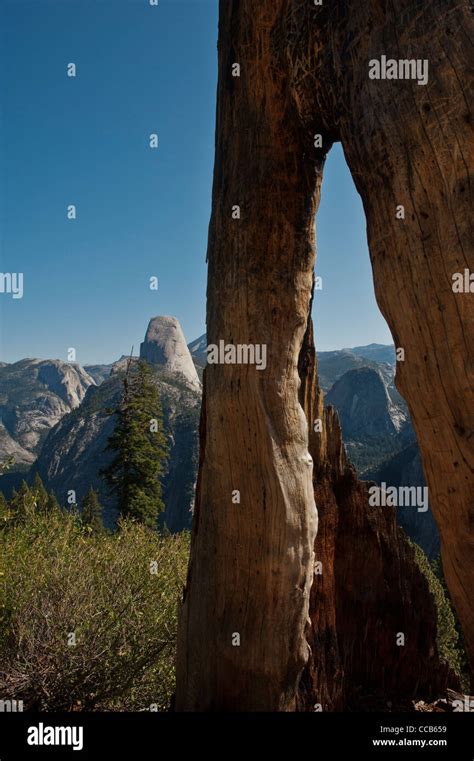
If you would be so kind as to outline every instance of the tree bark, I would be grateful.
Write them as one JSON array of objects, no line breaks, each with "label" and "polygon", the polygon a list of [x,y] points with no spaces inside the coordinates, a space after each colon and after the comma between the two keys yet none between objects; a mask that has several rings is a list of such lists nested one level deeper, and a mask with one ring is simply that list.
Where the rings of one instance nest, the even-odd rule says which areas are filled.
[{"label": "tree bark", "polygon": [[[220,7],[217,131],[212,217],[209,231],[207,325],[208,344],[264,344],[268,351],[265,371],[249,365],[208,365],[204,374],[205,393],[202,411],[201,463],[192,540],[192,554],[179,634],[177,710],[292,710],[295,706],[297,684],[309,650],[304,634],[307,619],[317,519],[312,486],[312,463],[308,453],[306,420],[298,399],[298,359],[307,323],[315,254],[313,220],[317,201],[321,164],[307,139],[307,154],[301,148],[302,138],[298,112],[287,93],[290,83],[278,41],[271,38],[281,10],[281,3],[222,3]],[[232,63],[242,63],[241,78],[232,76]],[[232,502],[233,491],[240,491],[240,505]],[[234,206],[240,206],[241,219],[233,219]]]},{"label": "tree bark", "polygon": [[[339,92],[339,130],[347,161],[364,205],[377,302],[393,334],[396,347],[404,348],[405,360],[397,363],[396,386],[407,401],[421,451],[433,513],[440,532],[442,561],[446,580],[462,626],[470,663],[474,669],[474,451],[473,442],[474,420],[474,293],[453,293],[452,274],[474,269],[472,250],[472,172],[474,153],[471,107],[473,100],[473,11],[468,1],[446,0],[415,2],[411,0],[382,0],[366,3],[339,3],[326,29],[334,49],[332,86]],[[430,79],[425,87],[412,81],[373,81],[367,77],[367,61],[383,54],[395,59],[428,59]],[[396,209],[403,204],[406,219],[396,219]]]},{"label": "tree bark", "polygon": [[[266,370],[247,365],[211,365],[205,369],[200,464],[189,573],[178,625],[177,710],[294,710],[298,683],[309,654],[305,633],[313,572],[316,517],[307,424],[299,399],[298,362],[309,316],[315,248],[314,225],[325,156],[334,140],[341,140],[351,172],[364,204],[377,301],[406,360],[397,364],[397,386],[408,402],[420,445],[434,514],[439,525],[446,578],[462,624],[469,654],[474,665],[474,614],[470,597],[474,584],[473,541],[473,365],[468,348],[473,345],[472,294],[453,294],[451,275],[468,267],[470,194],[469,153],[471,93],[467,93],[472,17],[466,0],[342,0],[315,6],[307,0],[220,0],[216,154],[208,255],[209,264],[207,318],[208,344],[257,344],[267,346]],[[369,59],[381,57],[429,59],[431,76],[427,87],[412,81],[372,81],[368,75]],[[405,220],[395,218],[399,205],[405,206]],[[233,75],[233,63],[241,64],[240,77]],[[315,134],[322,136],[322,147],[315,147]],[[238,489],[241,503],[232,501]]]}]

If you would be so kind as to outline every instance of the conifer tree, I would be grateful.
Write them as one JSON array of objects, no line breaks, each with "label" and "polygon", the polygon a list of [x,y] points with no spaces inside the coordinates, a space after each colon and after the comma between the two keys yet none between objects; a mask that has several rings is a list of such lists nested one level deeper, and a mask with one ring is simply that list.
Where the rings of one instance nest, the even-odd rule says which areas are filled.
[{"label": "conifer tree", "polygon": [[54,492],[55,491],[52,491],[48,493],[48,500],[46,510],[48,513],[56,511],[59,511],[61,508]]},{"label": "conifer tree", "polygon": [[158,515],[164,508],[161,489],[160,479],[167,454],[167,444],[163,426],[163,414],[158,389],[153,380],[152,372],[146,362],[140,361],[132,368],[130,360],[123,381],[123,391],[119,405],[116,411],[117,423],[114,431],[109,439],[107,449],[114,452],[114,457],[110,465],[103,472],[112,491],[117,494],[119,511],[123,517],[130,517],[152,528],[156,528]]},{"label": "conifer tree", "polygon": [[41,478],[38,472],[36,472],[31,490],[36,500],[36,509],[41,512],[46,512],[48,504],[48,493],[44,486]]},{"label": "conifer tree", "polygon": [[97,493],[91,486],[88,492],[82,501],[81,522],[83,526],[87,526],[95,533],[99,533],[103,531],[104,527],[102,513],[102,509],[100,505]]},{"label": "conifer tree", "polygon": [[18,491],[14,493],[10,502],[10,510],[14,519],[24,521],[34,513],[36,501],[34,495],[29,488],[25,480],[23,480]]},{"label": "conifer tree", "polygon": [[4,492],[0,492],[0,527],[6,523],[8,518],[9,512],[8,503],[3,493]]}]

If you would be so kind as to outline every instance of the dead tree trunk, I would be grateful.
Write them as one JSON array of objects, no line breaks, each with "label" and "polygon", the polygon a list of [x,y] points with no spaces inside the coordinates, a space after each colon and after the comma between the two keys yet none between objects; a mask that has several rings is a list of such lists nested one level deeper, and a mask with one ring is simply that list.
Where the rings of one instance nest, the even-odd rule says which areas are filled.
[{"label": "dead tree trunk", "polygon": [[[212,215],[208,247],[209,273],[207,313],[208,344],[255,344],[267,346],[266,369],[258,370],[255,365],[210,365],[205,372],[205,398],[202,412],[201,459],[189,578],[180,621],[177,710],[293,710],[297,683],[309,651],[304,635],[312,575],[316,519],[306,421],[298,399],[298,359],[307,323],[315,253],[313,225],[321,165],[308,136],[303,134],[295,104],[288,97],[290,81],[282,47],[271,37],[281,11],[281,3],[223,3],[220,12],[217,136]],[[232,76],[232,65],[241,62],[241,78]]]},{"label": "dead tree trunk", "polygon": [[[377,301],[391,329],[396,346],[404,350],[404,360],[397,363],[396,385],[408,403],[420,447],[433,513],[440,531],[442,559],[447,583],[461,623],[471,664],[474,669],[474,357],[474,293],[453,293],[453,275],[474,269],[472,249],[472,169],[474,162],[474,140],[470,109],[473,102],[473,16],[469,1],[440,0],[414,3],[409,0],[390,0],[366,3],[337,3],[350,6],[347,13],[335,10],[327,29],[333,43],[333,86],[339,94],[339,129],[348,164],[364,204]],[[428,61],[428,82],[424,86],[411,81],[369,79],[367,62],[384,54],[389,58]]]},{"label": "dead tree trunk", "polygon": [[[468,141],[470,133],[467,86],[470,16],[467,0],[366,0],[341,0],[316,6],[308,0],[221,0],[220,7],[216,157],[208,255],[209,263],[207,316],[208,344],[265,345],[267,353],[265,370],[246,364],[216,364],[207,367],[201,423],[201,456],[189,573],[180,615],[177,674],[177,710],[294,710],[299,677],[309,655],[305,634],[313,571],[316,519],[306,419],[299,403],[298,360],[308,319],[315,250],[313,226],[325,155],[334,140],[341,139],[353,177],[364,202],[377,299],[405,359],[398,364],[397,382],[410,407],[423,456],[433,510],[441,531],[444,568],[474,662],[474,619],[468,593],[474,588],[472,470],[473,365],[468,352],[473,343],[472,294],[453,294],[451,275],[468,267],[469,205]],[[430,82],[370,80],[369,61],[384,55],[398,59],[428,59]],[[401,205],[406,218],[396,218]]]}]

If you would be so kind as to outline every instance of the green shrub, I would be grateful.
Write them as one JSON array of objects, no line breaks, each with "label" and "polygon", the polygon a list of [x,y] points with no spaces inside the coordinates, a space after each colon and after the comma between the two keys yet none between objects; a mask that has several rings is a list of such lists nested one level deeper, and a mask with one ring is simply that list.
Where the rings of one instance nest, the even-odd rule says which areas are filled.
[{"label": "green shrub", "polygon": [[45,710],[135,710],[167,710],[174,690],[174,665],[178,601],[185,579],[189,549],[189,535],[160,535],[137,523],[123,521],[115,534],[94,533],[75,516],[58,510],[47,515],[35,514],[25,522],[0,531],[0,695],[4,698],[24,699],[25,706]]},{"label": "green shrub", "polygon": [[416,543],[410,542],[414,549],[416,561],[420,569],[427,579],[430,591],[434,598],[437,612],[437,645],[440,658],[446,662],[461,679],[462,684],[467,680],[463,665],[465,658],[457,629],[455,616],[443,585],[423,551]]}]

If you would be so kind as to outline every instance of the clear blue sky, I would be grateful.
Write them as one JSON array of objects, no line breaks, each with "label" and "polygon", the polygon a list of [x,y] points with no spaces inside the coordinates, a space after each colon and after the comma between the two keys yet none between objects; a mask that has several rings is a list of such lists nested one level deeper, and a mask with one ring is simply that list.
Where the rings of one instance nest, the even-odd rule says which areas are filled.
[{"label": "clear blue sky", "polygon": [[[0,272],[24,272],[24,299],[0,293],[0,360],[11,362],[27,356],[66,358],[67,347],[75,347],[80,364],[112,361],[141,342],[150,317],[163,313],[177,316],[189,342],[205,331],[206,254],[213,162],[216,81],[217,0],[160,0],[157,8],[143,0],[0,0]],[[318,292],[315,307],[317,345],[320,351],[373,342],[390,343],[391,337],[375,303],[362,208],[339,147],[335,146],[328,160],[318,221],[318,274],[324,278],[324,291]],[[148,140],[151,131],[159,134],[159,149],[150,151]],[[70,222],[65,214],[68,204],[77,204],[77,219]],[[68,78],[66,68],[69,62],[77,63],[77,78]],[[149,277],[159,277],[159,291],[149,291]]]}]

